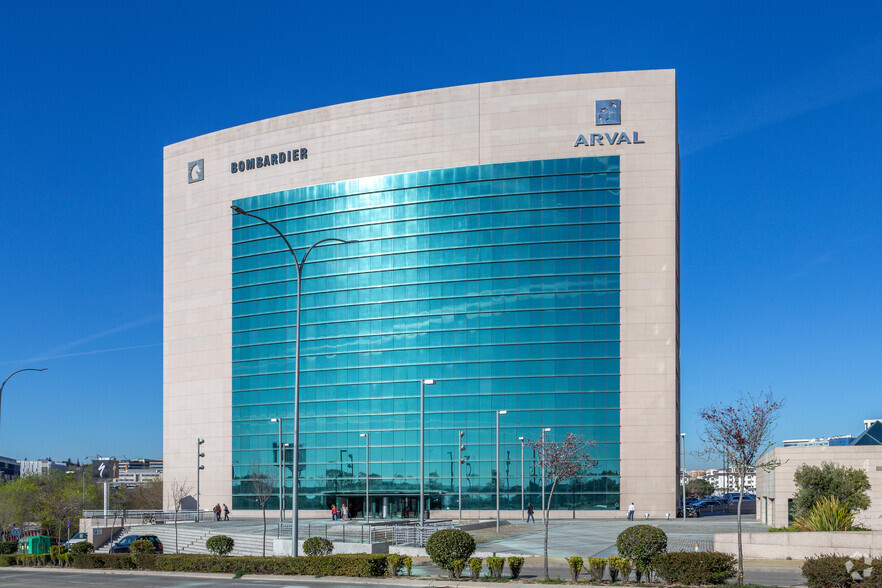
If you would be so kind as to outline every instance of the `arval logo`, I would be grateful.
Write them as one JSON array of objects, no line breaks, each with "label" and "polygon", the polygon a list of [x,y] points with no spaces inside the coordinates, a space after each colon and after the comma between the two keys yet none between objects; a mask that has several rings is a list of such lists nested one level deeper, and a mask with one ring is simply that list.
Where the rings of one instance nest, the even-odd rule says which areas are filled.
[{"label": "arval logo", "polygon": [[188,163],[188,183],[192,183],[204,180],[204,161],[205,160],[201,159]]},{"label": "arval logo", "polygon": [[596,125],[617,125],[621,124],[621,100],[598,100],[595,102],[596,108]]}]

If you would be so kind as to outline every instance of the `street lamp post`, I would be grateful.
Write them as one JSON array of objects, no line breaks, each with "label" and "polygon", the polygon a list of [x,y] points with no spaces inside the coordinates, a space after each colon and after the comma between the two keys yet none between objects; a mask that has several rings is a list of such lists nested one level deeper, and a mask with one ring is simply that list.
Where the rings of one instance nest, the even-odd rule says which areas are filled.
[{"label": "street lamp post", "polygon": [[237,214],[247,216],[260,221],[273,229],[283,240],[287,246],[295,262],[296,274],[296,317],[295,340],[295,363],[293,449],[292,467],[293,471],[292,506],[292,556],[296,557],[298,552],[299,510],[298,506],[299,490],[299,415],[300,381],[299,377],[300,367],[300,335],[301,285],[303,268],[310,253],[315,247],[325,243],[338,243],[345,244],[355,242],[336,238],[327,238],[319,240],[309,247],[303,256],[302,260],[298,260],[296,253],[285,235],[271,222],[261,217],[247,212],[236,205],[232,205],[231,209]]},{"label": "street lamp post", "polygon": [[425,428],[425,385],[435,385],[436,380],[432,379],[423,379],[419,381],[421,385],[420,400],[420,499],[419,503],[420,511],[420,526],[422,527],[425,523],[424,485],[424,463],[425,442],[424,438]]},{"label": "street lamp post", "polygon": [[283,456],[282,433],[282,418],[271,418],[270,422],[278,422],[278,444],[279,476],[279,518],[280,524],[283,520],[284,493],[283,486]]},{"label": "street lamp post", "polygon": [[2,392],[6,384],[11,377],[18,373],[26,371],[45,371],[49,368],[23,368],[11,373],[3,382],[0,386],[0,401],[2,401]]},{"label": "street lamp post", "polygon": [[205,457],[205,453],[201,451],[201,445],[205,442],[203,438],[198,438],[197,442],[197,507],[195,517],[195,522],[199,523],[200,511],[200,476],[201,470],[203,470],[205,466],[201,464],[201,459]]},{"label": "street lamp post", "polygon": [[541,483],[542,489],[542,511],[543,523],[546,515],[545,512],[545,479],[546,475],[545,458],[545,433],[551,431],[551,428],[543,428],[541,434],[542,456],[541,455],[542,471]]},{"label": "street lamp post", "polygon": [[681,498],[684,523],[686,520],[686,505],[685,501],[686,487],[686,481],[685,458],[686,453],[685,446],[685,440],[686,434],[681,432],[682,449],[682,453],[683,457],[681,468],[682,466],[682,498]]},{"label": "street lamp post", "polygon": [[366,446],[366,481],[365,504],[364,511],[365,509],[365,522],[369,524],[369,462],[369,433],[363,433],[359,436],[365,438]]},{"label": "street lamp post", "polygon": [[508,411],[506,410],[498,410],[496,413],[496,532],[499,533],[500,521],[500,450],[499,452],[500,444],[500,415],[506,415]]},{"label": "street lamp post", "polygon": [[464,461],[462,453],[465,449],[463,443],[464,431],[460,430],[458,440],[459,453],[458,474],[458,495],[459,517],[460,523],[462,520],[462,466]]},{"label": "street lamp post", "polygon": [[524,457],[525,439],[526,438],[522,437],[517,438],[521,441],[521,473],[522,503],[521,508],[522,520],[523,522],[525,516],[524,512],[525,506],[524,471]]}]

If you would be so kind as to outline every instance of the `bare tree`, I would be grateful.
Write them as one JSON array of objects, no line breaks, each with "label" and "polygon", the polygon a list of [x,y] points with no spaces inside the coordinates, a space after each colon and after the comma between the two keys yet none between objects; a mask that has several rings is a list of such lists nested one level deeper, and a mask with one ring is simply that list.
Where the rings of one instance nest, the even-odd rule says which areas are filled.
[{"label": "bare tree", "polygon": [[543,485],[550,481],[551,487],[544,513],[544,566],[545,578],[549,580],[548,561],[548,544],[549,516],[552,499],[555,489],[558,484],[579,476],[595,468],[598,464],[597,460],[593,459],[587,449],[596,445],[594,441],[585,441],[582,436],[567,433],[565,441],[558,443],[543,439],[529,440],[525,443],[539,454],[539,467],[544,468],[545,477],[542,481]]},{"label": "bare tree", "polygon": [[170,488],[169,497],[172,502],[172,506],[175,513],[174,517],[175,537],[175,553],[178,554],[178,532],[177,527],[178,513],[181,509],[183,500],[191,494],[192,490],[192,484],[186,479],[181,480],[173,480],[170,484]]},{"label": "bare tree", "polygon": [[739,488],[739,497],[737,509],[738,565],[738,583],[743,585],[743,559],[741,513],[745,478],[749,468],[763,469],[769,471],[781,464],[777,459],[759,463],[756,461],[773,446],[772,432],[784,402],[775,399],[770,392],[766,393],[762,391],[758,394],[740,394],[732,405],[712,405],[701,410],[699,414],[705,428],[701,438],[705,445],[705,454],[723,457],[735,471]]},{"label": "bare tree", "polygon": [[249,475],[255,499],[261,508],[263,515],[263,527],[262,556],[266,557],[266,505],[269,499],[274,496],[277,490],[270,476],[264,472],[260,465],[250,467]]}]

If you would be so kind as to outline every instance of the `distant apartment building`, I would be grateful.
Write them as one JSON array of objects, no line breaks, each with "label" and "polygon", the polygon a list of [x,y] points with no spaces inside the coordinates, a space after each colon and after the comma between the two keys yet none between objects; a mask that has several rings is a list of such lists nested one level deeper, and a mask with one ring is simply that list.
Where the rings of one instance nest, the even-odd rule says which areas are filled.
[{"label": "distant apartment building", "polygon": [[[720,494],[739,491],[739,481],[738,476],[735,470],[731,468],[706,469],[702,478],[714,485],[715,493]],[[753,468],[749,468],[745,476],[744,485],[744,492],[753,493],[756,489],[756,470]]]},{"label": "distant apartment building", "polygon": [[22,460],[20,463],[20,476],[35,475],[43,475],[52,470],[57,470],[63,472],[67,471],[68,464],[65,462],[57,462],[48,458],[41,460]]},{"label": "distant apartment building", "polygon": [[20,476],[20,465],[18,461],[12,458],[0,456],[0,481],[8,481]]},{"label": "distant apartment building", "polygon": [[118,485],[131,486],[138,485],[162,478],[163,466],[163,459],[134,459],[130,460],[122,460],[119,464],[119,477],[113,481],[114,485]]},{"label": "distant apartment building", "polygon": [[782,442],[783,447],[825,446],[845,446],[850,445],[854,442],[855,437],[851,435],[843,435],[841,436],[837,436],[825,438],[802,439],[786,440]]}]

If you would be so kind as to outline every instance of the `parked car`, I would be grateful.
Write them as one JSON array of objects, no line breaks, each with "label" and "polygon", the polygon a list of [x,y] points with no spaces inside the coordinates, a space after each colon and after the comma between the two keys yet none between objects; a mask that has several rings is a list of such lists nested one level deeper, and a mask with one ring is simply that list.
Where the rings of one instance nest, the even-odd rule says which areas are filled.
[{"label": "parked car", "polygon": [[154,546],[154,553],[163,554],[163,544],[156,535],[130,535],[125,537],[110,548],[110,553],[130,553],[130,546],[134,541],[141,540],[148,540],[152,542]]},{"label": "parked car", "polygon": [[716,497],[709,497],[695,503],[693,506],[697,508],[708,506],[713,506],[724,505],[728,503],[722,498]]},{"label": "parked car", "polygon": [[83,532],[79,532],[73,536],[68,540],[62,542],[61,544],[65,547],[70,548],[73,544],[88,541],[88,537],[87,533]]}]

